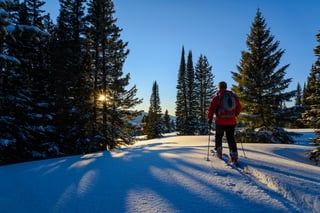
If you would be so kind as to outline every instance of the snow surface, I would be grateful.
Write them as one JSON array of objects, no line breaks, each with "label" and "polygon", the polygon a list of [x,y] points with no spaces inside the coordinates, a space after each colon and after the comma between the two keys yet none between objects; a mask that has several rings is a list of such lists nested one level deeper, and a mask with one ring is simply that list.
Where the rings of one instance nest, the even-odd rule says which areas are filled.
[{"label": "snow surface", "polygon": [[[243,144],[246,157],[242,156],[244,153],[239,143],[240,162],[248,169],[249,175],[228,166],[222,161],[210,155],[207,162],[208,136],[181,136],[169,135],[163,138],[138,142],[134,145],[117,150],[69,157],[9,165],[0,167],[0,212],[4,213],[21,212],[45,213],[56,212],[181,212],[293,212],[320,212],[320,167],[312,164],[304,154],[314,148],[306,143],[306,138],[313,134],[309,131],[302,137],[296,139],[300,144],[292,145],[266,144]],[[225,143],[224,152],[228,151]]]}]

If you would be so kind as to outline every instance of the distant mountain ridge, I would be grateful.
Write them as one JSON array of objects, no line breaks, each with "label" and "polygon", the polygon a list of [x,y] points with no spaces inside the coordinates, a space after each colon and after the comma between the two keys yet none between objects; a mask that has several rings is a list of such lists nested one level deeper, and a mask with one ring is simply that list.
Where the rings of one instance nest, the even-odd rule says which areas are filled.
[{"label": "distant mountain ridge", "polygon": [[[141,114],[142,115],[137,116],[136,118],[132,120],[132,123],[139,125],[140,125],[144,116],[148,115],[148,113],[143,111]],[[169,115],[171,120],[174,120],[172,121],[176,122],[176,117],[171,115]]]}]

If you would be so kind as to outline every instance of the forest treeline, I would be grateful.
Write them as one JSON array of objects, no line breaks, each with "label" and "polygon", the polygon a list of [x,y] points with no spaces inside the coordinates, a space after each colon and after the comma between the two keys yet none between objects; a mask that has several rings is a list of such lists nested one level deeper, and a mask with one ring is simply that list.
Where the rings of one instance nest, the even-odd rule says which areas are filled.
[{"label": "forest treeline", "polygon": [[113,16],[114,12],[114,6],[111,0],[103,0],[92,1],[78,0],[74,1],[66,0],[60,1],[60,12],[55,25],[42,8],[46,1],[38,0],[26,0],[19,3],[15,1],[1,1],[0,7],[1,15],[1,27],[0,58],[1,62],[0,91],[0,150],[1,156],[0,163],[8,163],[84,153],[115,148],[132,142],[132,133],[137,127],[130,122],[140,113],[132,109],[143,100],[136,97],[137,87],[128,88],[130,78],[130,74],[123,73],[123,65],[128,54],[127,43],[120,38],[121,29],[116,24],[116,20]]},{"label": "forest treeline", "polygon": [[[60,0],[59,14],[55,24],[42,8],[46,1],[39,0],[0,0],[0,62],[1,66],[0,81],[0,164],[5,164],[31,160],[86,153],[116,148],[124,144],[131,144],[135,135],[142,130],[149,138],[160,137],[164,132],[177,131],[182,135],[207,134],[208,128],[206,114],[209,102],[216,91],[214,79],[214,72],[205,55],[200,55],[194,67],[191,50],[185,60],[184,46],[182,50],[180,64],[177,63],[178,70],[175,121],[171,120],[167,112],[163,116],[161,111],[159,86],[155,80],[153,85],[149,111],[140,126],[132,122],[141,112],[133,109],[143,101],[137,96],[137,86],[129,87],[130,73],[123,73],[123,66],[129,54],[128,43],[121,39],[121,28],[117,26],[113,0]],[[307,82],[302,88],[298,83],[296,91],[286,91],[292,79],[286,79],[285,74],[289,65],[279,67],[280,60],[285,51],[279,48],[280,41],[275,41],[259,9],[251,26],[251,31],[247,39],[248,50],[242,52],[241,59],[236,71],[230,73],[236,83],[231,89],[238,95],[243,105],[243,112],[239,120],[239,125],[244,127],[244,131],[237,133],[238,140],[246,142],[250,141],[292,143],[292,138],[282,127],[310,127],[318,130],[320,125],[319,106],[319,60],[320,46],[316,47],[314,52],[317,58],[311,69]],[[285,103],[291,100],[295,97],[295,106],[286,108]],[[319,144],[319,137],[313,140]],[[265,132],[272,133],[272,137],[268,136]],[[320,42],[319,33],[316,40]]]}]

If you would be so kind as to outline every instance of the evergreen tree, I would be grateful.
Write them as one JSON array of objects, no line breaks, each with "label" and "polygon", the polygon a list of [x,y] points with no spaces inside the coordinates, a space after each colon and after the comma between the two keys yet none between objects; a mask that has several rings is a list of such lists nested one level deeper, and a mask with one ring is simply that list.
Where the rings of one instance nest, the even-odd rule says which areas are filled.
[{"label": "evergreen tree", "polygon": [[176,127],[175,128],[175,123],[171,118],[170,122],[170,126],[173,131],[175,131]]},{"label": "evergreen tree", "polygon": [[[26,1],[21,4],[13,4],[8,1],[2,1],[0,6],[12,15],[5,16],[2,21],[1,34],[1,57],[1,69],[4,75],[1,80],[1,101],[0,105],[1,109],[1,118],[0,139],[8,142],[3,148],[2,158],[6,162],[15,162],[53,156],[51,152],[55,153],[54,144],[51,138],[53,132],[52,121],[52,114],[50,111],[50,103],[46,85],[49,79],[42,76],[46,76],[46,63],[43,52],[45,46],[47,34],[42,31],[41,17],[40,13],[41,1],[34,1],[38,5],[30,9]],[[8,31],[7,27],[10,23],[13,30]],[[11,17],[10,21],[7,17]]]},{"label": "evergreen tree", "polygon": [[135,127],[129,122],[140,113],[131,109],[142,101],[135,97],[137,90],[135,86],[128,90],[126,88],[129,84],[130,74],[123,75],[122,67],[129,52],[126,48],[128,44],[120,39],[120,35],[121,29],[116,24],[116,19],[112,16],[115,12],[112,0],[90,0],[88,3],[88,13],[87,17],[88,23],[87,34],[87,47],[86,51],[90,53],[87,67],[88,67],[92,81],[92,87],[93,91],[92,98],[92,129],[91,134],[93,139],[90,149],[92,150],[114,148],[123,143],[130,143],[132,140],[131,134]]},{"label": "evergreen tree", "polygon": [[157,82],[155,81],[152,88],[152,93],[150,99],[150,105],[148,113],[148,118],[146,126],[146,131],[148,139],[157,138],[161,136],[163,129],[162,125],[161,112],[160,101],[159,90]]},{"label": "evergreen tree", "polygon": [[185,81],[186,81],[187,99],[187,114],[186,127],[185,134],[190,135],[194,135],[196,132],[198,124],[198,121],[196,116],[197,104],[197,99],[195,91],[195,79],[194,81],[195,76],[193,62],[192,55],[192,51],[189,51],[188,54],[186,72],[187,70]]},{"label": "evergreen tree", "polygon": [[54,74],[55,108],[56,113],[55,120],[55,124],[58,134],[59,147],[64,154],[76,154],[86,152],[86,128],[85,124],[88,122],[89,102],[89,88],[86,81],[87,75],[84,65],[84,43],[85,27],[84,4],[85,0],[60,0],[60,13],[57,19],[57,26],[51,39],[50,51],[51,57],[51,69]]},{"label": "evergreen tree", "polygon": [[24,157],[19,157],[18,153],[18,149],[22,150],[21,140],[17,138],[20,135],[16,132],[24,125],[17,122],[18,110],[15,110],[17,105],[23,106],[25,104],[26,100],[20,98],[19,93],[22,89],[24,77],[20,72],[17,72],[17,68],[20,64],[20,61],[10,53],[9,49],[14,43],[10,37],[14,35],[8,29],[9,25],[13,24],[12,19],[10,19],[10,14],[14,12],[18,5],[10,1],[0,1],[0,9],[1,13],[0,20],[0,64],[1,68],[0,83],[0,155],[0,164],[20,161],[19,160]]},{"label": "evergreen tree", "polygon": [[28,24],[30,25],[39,27],[41,29],[45,28],[44,27],[44,15],[43,17],[44,10],[41,9],[41,8],[45,3],[45,1],[39,0],[24,0],[22,4],[21,5],[22,12],[20,16],[19,17],[21,18],[20,22],[27,22],[24,24]]},{"label": "evergreen tree", "polygon": [[212,67],[209,63],[206,56],[200,55],[195,70],[195,95],[197,102],[198,109],[196,110],[197,114],[197,118],[199,119],[199,130],[200,134],[207,134],[208,129],[207,118],[207,112],[210,102],[212,98],[215,94],[216,92],[216,88],[214,85],[214,76],[212,73]]},{"label": "evergreen tree", "polygon": [[297,87],[296,94],[295,105],[297,106],[301,106],[302,104],[302,90],[300,85],[298,82]]},{"label": "evergreen tree", "polygon": [[148,132],[147,128],[148,116],[147,113],[145,116],[144,114],[141,121],[142,133],[143,135],[147,135],[147,130]]},{"label": "evergreen tree", "polygon": [[48,33],[49,35],[50,33],[50,39],[51,37],[54,32],[56,26],[53,22],[51,18],[49,13],[48,12],[45,16],[44,14],[44,21],[43,19],[44,25],[44,31]]},{"label": "evergreen tree", "polygon": [[291,107],[287,108],[288,107],[283,108],[282,112],[280,113],[283,115],[283,119],[280,120],[283,122],[283,126],[289,128],[301,128],[305,127],[305,126],[301,120],[301,116],[302,114],[305,110],[305,106],[303,103],[303,98],[301,87],[299,83],[297,84],[297,88],[295,96],[295,105]]},{"label": "evergreen tree", "polygon": [[179,70],[177,88],[176,111],[176,125],[177,129],[181,135],[192,135],[196,133],[198,122],[196,115],[197,105],[196,95],[194,90],[195,86],[194,77],[195,77],[191,51],[189,51],[188,56],[187,65],[185,62],[184,48],[183,46],[182,51],[180,65]]},{"label": "evergreen tree", "polygon": [[307,86],[305,82],[304,85],[302,95],[302,102],[303,106],[306,106],[307,105],[306,100],[307,98],[306,97],[308,96],[306,88],[307,88]]},{"label": "evergreen tree", "polygon": [[172,121],[169,114],[168,115],[168,110],[166,110],[164,115],[163,118],[163,124],[164,132],[167,133],[172,132],[174,128],[173,124],[172,126]]},{"label": "evergreen tree", "polygon": [[176,109],[175,116],[176,114],[176,126],[178,132],[183,135],[186,134],[186,125],[188,114],[187,94],[186,75],[186,70],[185,55],[184,46],[182,49],[180,64],[179,68],[177,84]]},{"label": "evergreen tree", "polygon": [[[312,140],[315,144],[320,145],[320,95],[319,91],[320,85],[320,45],[319,45],[314,49],[314,53],[317,58],[315,62],[312,66],[311,71],[308,78],[307,85],[305,91],[307,95],[305,101],[307,105],[308,109],[303,113],[302,117],[306,125],[310,127],[315,129],[315,133],[317,137],[312,139]],[[318,163],[320,162],[320,147],[318,146],[314,151],[310,153],[310,158],[314,160]],[[317,42],[320,43],[320,33],[316,35],[317,39]]]},{"label": "evergreen tree", "polygon": [[293,142],[293,140],[285,134],[282,134],[282,130],[278,130],[279,121],[283,118],[281,112],[282,106],[285,101],[289,101],[294,95],[296,91],[287,92],[283,91],[289,86],[291,79],[285,79],[286,70],[289,65],[285,65],[279,68],[277,68],[284,53],[284,50],[278,49],[279,44],[278,40],[274,42],[274,36],[270,35],[270,31],[267,27],[266,22],[258,8],[253,24],[252,22],[251,30],[246,43],[249,51],[243,51],[239,67],[237,65],[238,73],[232,71],[233,79],[239,84],[232,89],[238,94],[243,106],[243,111],[246,115],[245,120],[247,124],[254,128],[259,127],[263,127],[261,130],[265,128],[272,131],[275,135],[279,134],[274,140],[273,142],[282,142],[284,143]]},{"label": "evergreen tree", "polygon": [[[29,42],[30,34],[25,34],[23,37],[23,41],[15,51],[15,52],[22,64],[21,71],[27,74],[27,79],[29,79],[30,99],[28,108],[29,110],[28,114],[31,115],[28,119],[29,131],[28,130],[29,139],[25,141],[31,146],[30,151],[33,155],[33,158],[45,158],[55,156],[57,153],[54,134],[56,134],[53,123],[54,111],[53,107],[54,105],[54,96],[51,89],[52,81],[52,74],[49,70],[46,54],[48,39],[40,39]],[[45,1],[39,0],[25,0],[20,6],[20,10],[18,16],[18,21],[22,26],[27,25],[33,26],[44,32],[44,10],[41,9],[45,3]]]}]

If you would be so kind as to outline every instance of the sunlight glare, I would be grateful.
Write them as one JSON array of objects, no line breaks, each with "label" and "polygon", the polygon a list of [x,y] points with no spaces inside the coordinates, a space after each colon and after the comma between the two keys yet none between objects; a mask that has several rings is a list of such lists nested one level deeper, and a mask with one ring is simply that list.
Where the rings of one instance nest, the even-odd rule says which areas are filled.
[{"label": "sunlight glare", "polygon": [[105,95],[100,95],[98,99],[100,101],[107,101],[107,96]]}]

